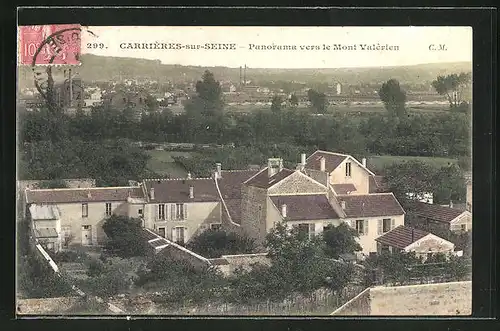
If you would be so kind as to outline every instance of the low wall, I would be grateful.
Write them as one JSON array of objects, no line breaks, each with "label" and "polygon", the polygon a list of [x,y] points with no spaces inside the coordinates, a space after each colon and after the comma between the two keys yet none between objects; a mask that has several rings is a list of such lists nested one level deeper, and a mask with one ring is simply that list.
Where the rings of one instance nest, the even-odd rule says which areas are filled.
[{"label": "low wall", "polygon": [[368,289],[332,313],[331,315],[360,315],[383,316],[395,316],[438,315],[442,316],[469,315],[472,313],[472,284],[469,280],[464,282],[454,282],[404,286],[373,287]]},{"label": "low wall", "polygon": [[17,314],[22,315],[35,315],[60,314],[64,312],[64,310],[69,309],[74,305],[78,303],[82,299],[79,297],[61,297],[57,298],[51,298],[29,299],[21,299],[17,301]]}]

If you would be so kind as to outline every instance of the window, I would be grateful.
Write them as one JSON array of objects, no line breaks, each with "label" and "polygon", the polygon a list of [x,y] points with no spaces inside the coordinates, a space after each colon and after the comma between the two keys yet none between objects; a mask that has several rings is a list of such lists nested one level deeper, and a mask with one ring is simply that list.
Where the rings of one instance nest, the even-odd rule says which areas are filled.
[{"label": "window", "polygon": [[87,203],[83,203],[82,206],[82,217],[88,217],[88,205]]},{"label": "window", "polygon": [[365,235],[367,233],[367,229],[366,222],[363,220],[357,220],[355,221],[356,231],[361,235]]},{"label": "window", "polygon": [[383,233],[385,233],[391,230],[392,220],[390,219],[383,219],[383,223],[382,225],[383,229]]},{"label": "window", "polygon": [[159,204],[158,207],[158,219],[161,220],[165,220],[165,205],[163,204]]},{"label": "window", "polygon": [[220,223],[212,223],[214,224],[210,224],[210,229],[216,231],[217,231],[221,230],[222,226],[222,224]]},{"label": "window", "polygon": [[90,225],[84,225],[81,227],[85,230],[90,230]]},{"label": "window", "polygon": [[466,232],[467,230],[467,225],[465,224],[461,224],[460,227],[461,227],[461,231]]},{"label": "window", "polygon": [[185,213],[184,211],[185,205],[181,203],[177,203],[179,204],[176,204],[176,219],[181,220],[185,219]]},{"label": "window", "polygon": [[105,206],[105,212],[106,216],[111,216],[112,212],[111,211],[111,203],[106,203]]},{"label": "window", "polygon": [[143,209],[138,209],[138,214],[139,216],[143,216]]},{"label": "window", "polygon": [[185,242],[185,228],[183,227],[175,227],[173,230],[173,241],[179,244],[184,244]]},{"label": "window", "polygon": [[309,224],[305,223],[303,224],[299,224],[298,227],[300,233],[306,234],[310,240],[315,233],[315,225],[313,224]]},{"label": "window", "polygon": [[346,177],[351,177],[351,162],[347,162],[346,165]]}]

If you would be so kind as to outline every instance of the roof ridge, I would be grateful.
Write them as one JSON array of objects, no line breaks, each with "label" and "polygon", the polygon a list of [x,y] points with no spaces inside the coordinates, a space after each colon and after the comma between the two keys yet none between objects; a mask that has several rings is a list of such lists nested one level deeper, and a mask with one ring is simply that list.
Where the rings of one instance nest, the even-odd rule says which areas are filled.
[{"label": "roof ridge", "polygon": [[130,189],[139,188],[139,186],[118,186],[116,187],[97,187],[77,188],[54,188],[34,189],[26,188],[26,190],[31,191],[67,191],[74,190],[72,191],[83,190],[89,190],[108,189]]}]

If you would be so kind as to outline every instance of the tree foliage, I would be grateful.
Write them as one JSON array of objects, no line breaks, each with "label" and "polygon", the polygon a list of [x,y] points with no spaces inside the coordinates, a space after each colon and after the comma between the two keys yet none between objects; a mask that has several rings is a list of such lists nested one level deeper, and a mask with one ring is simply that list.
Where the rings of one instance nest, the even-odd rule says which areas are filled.
[{"label": "tree foliage", "polygon": [[323,239],[326,245],[326,249],[327,255],[333,258],[338,259],[340,255],[345,254],[353,254],[358,251],[362,251],[362,248],[356,240],[359,235],[356,230],[352,228],[345,223],[341,223],[341,224],[337,226],[329,225],[324,229],[323,234]]},{"label": "tree foliage", "polygon": [[307,93],[308,94],[308,98],[310,102],[316,113],[321,114],[323,114],[327,112],[328,101],[325,93],[319,92],[313,89],[309,89]]},{"label": "tree foliage", "polygon": [[445,76],[438,76],[431,84],[438,94],[445,96],[450,105],[450,110],[467,111],[468,103],[464,94],[466,87],[471,84],[471,73],[463,72],[459,74],[452,74]]},{"label": "tree foliage", "polygon": [[293,107],[297,107],[299,103],[298,96],[297,98],[296,94],[291,94],[290,98],[289,102],[290,100],[290,105]]},{"label": "tree foliage", "polygon": [[222,89],[219,82],[215,80],[213,73],[207,70],[203,73],[202,80],[197,81],[196,86],[197,97],[196,100],[198,103],[197,105],[201,107],[200,112],[204,115],[216,115],[221,113],[223,109],[222,94]]},{"label": "tree foliage", "polygon": [[278,112],[280,111],[282,106],[282,102],[283,102],[280,96],[276,95],[274,96],[273,96],[271,104],[271,111],[274,112]]},{"label": "tree foliage", "polygon": [[406,100],[406,93],[401,87],[398,81],[394,79],[390,79],[382,85],[378,93],[381,100],[384,104],[386,109],[392,117],[393,116],[402,117],[406,115],[406,106],[405,108]]},{"label": "tree foliage", "polygon": [[225,255],[239,254],[252,253],[255,248],[254,240],[246,236],[237,234],[233,232],[227,232],[220,230],[211,230],[211,229],[203,232],[189,241],[188,248],[205,257],[210,258],[216,258]]},{"label": "tree foliage", "polygon": [[114,215],[106,219],[102,227],[109,240],[107,241],[106,246],[110,251],[114,252],[121,257],[144,256],[147,252],[147,244],[142,235],[142,229],[141,220],[124,216]]}]

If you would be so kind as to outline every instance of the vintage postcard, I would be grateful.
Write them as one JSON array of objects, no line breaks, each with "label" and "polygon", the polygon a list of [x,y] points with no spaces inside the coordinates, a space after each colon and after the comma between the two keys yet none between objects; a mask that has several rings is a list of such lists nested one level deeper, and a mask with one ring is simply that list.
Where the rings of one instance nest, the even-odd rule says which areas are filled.
[{"label": "vintage postcard", "polygon": [[471,274],[472,192],[472,27],[349,27],[83,26],[75,24],[18,27],[17,136],[17,316],[125,315],[298,316],[381,316],[470,315],[472,303]]}]

